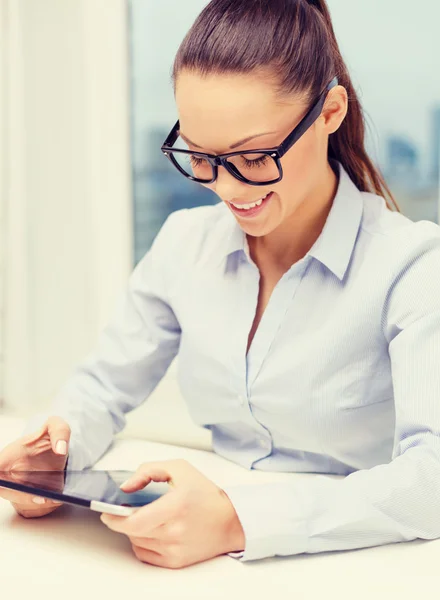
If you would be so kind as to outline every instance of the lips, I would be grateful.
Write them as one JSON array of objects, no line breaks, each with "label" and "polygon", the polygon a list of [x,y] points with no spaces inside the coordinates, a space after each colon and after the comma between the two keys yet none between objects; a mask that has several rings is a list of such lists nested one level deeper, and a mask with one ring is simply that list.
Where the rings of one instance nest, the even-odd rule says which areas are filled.
[{"label": "lips", "polygon": [[230,204],[231,204],[237,208],[247,210],[249,210],[255,207],[245,208],[251,204],[253,204],[260,203],[269,196],[270,193],[268,193],[263,197],[254,202],[246,203],[235,203],[231,202]]},{"label": "lips", "polygon": [[273,192],[270,192],[265,198],[260,206],[256,206],[250,209],[240,209],[229,203],[232,212],[242,218],[249,218],[254,216],[258,214],[263,211],[272,198],[273,196]]}]

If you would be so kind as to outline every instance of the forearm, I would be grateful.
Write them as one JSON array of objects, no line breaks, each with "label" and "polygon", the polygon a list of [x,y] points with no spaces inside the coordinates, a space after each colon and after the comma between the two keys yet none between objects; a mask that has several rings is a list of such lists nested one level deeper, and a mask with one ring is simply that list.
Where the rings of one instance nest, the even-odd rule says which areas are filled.
[{"label": "forearm", "polygon": [[440,537],[440,440],[431,435],[430,444],[413,447],[390,463],[354,473],[341,480],[330,479],[324,476],[315,476],[308,481],[267,484],[254,486],[233,486],[224,489],[233,504],[244,530],[246,539],[246,550],[242,560],[251,560],[273,556],[279,556],[361,548],[417,539],[435,539]]}]

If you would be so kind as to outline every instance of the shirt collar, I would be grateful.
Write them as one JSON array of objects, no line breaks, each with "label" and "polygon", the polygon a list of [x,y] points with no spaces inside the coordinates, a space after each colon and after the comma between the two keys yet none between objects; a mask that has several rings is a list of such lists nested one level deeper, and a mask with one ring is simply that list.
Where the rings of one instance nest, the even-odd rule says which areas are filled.
[{"label": "shirt collar", "polygon": [[341,163],[334,161],[339,169],[339,186],[333,204],[323,229],[320,235],[308,253],[323,264],[341,280],[344,278],[354,249],[363,213],[363,199],[360,191],[352,181]]},{"label": "shirt collar", "polygon": [[[307,254],[311,256],[323,264],[341,280],[343,279],[347,270],[355,244],[363,213],[363,200],[361,194],[340,162],[333,160],[339,171],[339,182],[337,192],[325,224],[321,233],[315,243]],[[247,251],[247,241],[245,233],[240,227],[231,212],[227,208],[227,228],[222,234],[221,250],[217,247],[219,261],[238,251]]]}]

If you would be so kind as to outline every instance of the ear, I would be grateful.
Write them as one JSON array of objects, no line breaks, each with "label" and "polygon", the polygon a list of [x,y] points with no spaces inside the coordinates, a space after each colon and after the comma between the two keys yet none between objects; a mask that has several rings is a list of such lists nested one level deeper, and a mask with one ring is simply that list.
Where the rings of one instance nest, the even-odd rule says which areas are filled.
[{"label": "ear", "polygon": [[337,131],[342,123],[348,111],[348,95],[346,90],[342,85],[338,85],[331,89],[326,99],[320,119],[322,120],[322,125],[326,132],[329,135]]}]

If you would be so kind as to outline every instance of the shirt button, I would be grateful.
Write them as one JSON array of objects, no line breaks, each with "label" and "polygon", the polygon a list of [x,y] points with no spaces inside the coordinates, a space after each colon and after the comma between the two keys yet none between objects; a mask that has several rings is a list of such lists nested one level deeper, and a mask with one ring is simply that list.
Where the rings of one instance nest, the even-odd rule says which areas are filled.
[{"label": "shirt button", "polygon": [[260,438],[259,441],[259,443],[262,448],[266,448],[270,446],[270,441],[264,438]]},{"label": "shirt button", "polygon": [[245,405],[245,401],[244,397],[240,395],[239,397],[238,395],[238,399],[241,406],[244,406]]}]

